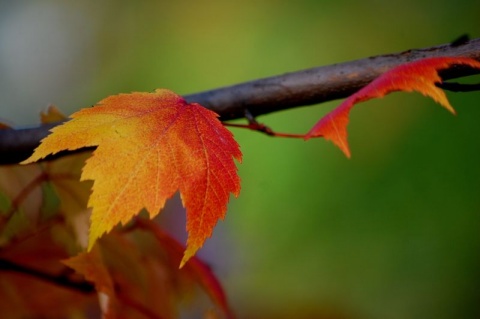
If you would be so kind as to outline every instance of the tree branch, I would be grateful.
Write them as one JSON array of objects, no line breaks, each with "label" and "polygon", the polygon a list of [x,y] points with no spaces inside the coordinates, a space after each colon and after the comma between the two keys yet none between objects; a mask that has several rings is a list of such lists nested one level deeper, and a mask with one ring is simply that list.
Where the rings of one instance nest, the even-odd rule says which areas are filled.
[{"label": "tree branch", "polygon": [[[381,74],[390,69],[401,64],[424,58],[444,56],[458,56],[469,57],[480,61],[480,38],[469,41],[452,43],[429,48],[410,50],[394,54],[381,55],[343,63],[319,67],[262,79],[185,96],[187,102],[196,102],[218,113],[222,121],[243,118],[246,109],[254,116],[265,114],[295,107],[315,104],[346,97],[359,90]],[[0,164],[16,163],[28,157],[41,139],[48,135],[48,131],[58,123],[25,129],[8,129],[0,130]],[[471,69],[460,67],[455,67],[440,73],[442,78],[446,80],[480,73]]]},{"label": "tree branch", "polygon": [[30,276],[48,283],[54,284],[54,285],[74,290],[86,294],[95,292],[95,287],[91,283],[84,281],[73,281],[68,277],[62,274],[58,275],[54,275],[21,265],[15,263],[4,259],[0,257],[0,271],[9,271]]}]

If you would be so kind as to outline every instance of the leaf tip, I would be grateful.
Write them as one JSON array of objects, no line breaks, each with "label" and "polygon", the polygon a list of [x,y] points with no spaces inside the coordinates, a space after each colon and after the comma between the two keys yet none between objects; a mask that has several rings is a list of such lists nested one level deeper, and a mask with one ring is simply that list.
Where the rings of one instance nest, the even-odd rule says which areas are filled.
[{"label": "leaf tip", "polygon": [[344,154],[347,158],[351,158],[351,152],[348,143],[346,139],[338,138],[325,138],[331,140]]},{"label": "leaf tip", "polygon": [[451,104],[447,102],[447,104],[443,106],[453,115],[457,115],[457,113],[455,109],[450,105]]},{"label": "leaf tip", "polygon": [[182,269],[184,266],[189,260],[191,258],[194,256],[197,249],[188,248],[184,253],[184,255],[180,263],[179,268],[180,269]]},{"label": "leaf tip", "polygon": [[93,241],[90,237],[88,243],[88,245],[86,251],[88,252],[92,251],[92,249],[96,241],[96,239],[93,239]]},{"label": "leaf tip", "polygon": [[102,230],[104,229],[99,229],[98,225],[95,224],[97,223],[92,223],[90,227],[90,231],[89,235],[87,248],[87,252],[90,252],[93,248],[97,240],[102,236],[105,231]]},{"label": "leaf tip", "polygon": [[337,127],[333,130],[325,124],[329,122],[327,122],[322,120],[316,125],[305,135],[304,140],[306,141],[312,138],[322,137],[332,142],[344,153],[347,158],[351,158],[351,152],[347,140],[347,134],[345,126]]},{"label": "leaf tip", "polygon": [[34,152],[31,156],[24,160],[18,163],[21,165],[24,165],[31,164],[38,161],[39,160],[45,157],[46,156],[39,156]]},{"label": "leaf tip", "polygon": [[349,145],[345,145],[345,147],[344,148],[340,147],[345,156],[349,159],[351,158],[351,152],[348,146]]},{"label": "leaf tip", "polygon": [[192,239],[188,239],[190,240],[187,240],[187,247],[184,253],[183,257],[180,263],[179,269],[180,269],[193,257],[194,257],[197,252],[202,246],[203,245],[196,243],[198,244],[192,243],[189,241]]}]

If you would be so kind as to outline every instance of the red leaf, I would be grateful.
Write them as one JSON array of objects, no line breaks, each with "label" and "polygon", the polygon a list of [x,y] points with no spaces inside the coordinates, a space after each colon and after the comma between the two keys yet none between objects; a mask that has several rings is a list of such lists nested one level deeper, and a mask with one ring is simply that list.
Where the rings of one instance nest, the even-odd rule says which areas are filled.
[{"label": "red leaf", "polygon": [[[208,294],[213,302],[223,311],[227,318],[233,319],[235,316],[229,306],[226,295],[221,284],[215,275],[209,267],[197,257],[193,256],[182,270],[186,274],[190,275]],[[169,256],[173,262],[178,264],[182,257],[183,246],[165,232],[161,230],[157,223],[139,218],[136,221],[137,226],[152,233],[163,249],[167,251]]]},{"label": "red leaf", "polygon": [[357,103],[384,96],[389,93],[396,91],[416,91],[430,97],[454,114],[456,113],[449,103],[444,92],[434,84],[443,81],[438,74],[439,70],[446,69],[454,65],[465,65],[473,68],[480,69],[480,62],[469,58],[455,57],[438,57],[436,58],[429,58],[416,61],[398,66],[384,73],[369,84],[345,100],[342,104],[322,118],[307,134],[305,139],[316,137],[322,137],[333,142],[344,152],[347,157],[351,156],[347,141],[347,132],[346,128],[349,120],[349,113],[352,107]]}]

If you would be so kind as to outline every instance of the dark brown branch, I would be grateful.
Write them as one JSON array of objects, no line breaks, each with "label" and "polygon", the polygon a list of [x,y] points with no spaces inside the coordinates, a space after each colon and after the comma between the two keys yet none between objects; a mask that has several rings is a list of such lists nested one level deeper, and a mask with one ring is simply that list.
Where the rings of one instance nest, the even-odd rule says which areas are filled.
[{"label": "dark brown branch", "polygon": [[68,277],[62,274],[58,275],[54,275],[47,273],[31,268],[0,258],[0,271],[9,271],[14,272],[32,277],[54,285],[74,290],[83,293],[92,293],[96,290],[93,285],[85,281],[73,281]]},{"label": "dark brown branch", "polygon": [[[310,69],[262,79],[185,96],[186,100],[190,102],[196,102],[218,113],[223,121],[235,119],[244,117],[246,108],[255,116],[265,114],[295,107],[315,104],[346,97],[358,90],[386,71],[398,65],[427,57],[450,56],[460,56],[473,58],[480,61],[480,38],[468,41],[415,50],[410,50],[399,53],[383,55],[337,64]],[[41,139],[47,135],[49,129],[54,125],[45,125],[35,128],[24,129],[0,130],[0,164],[15,163],[30,155]],[[442,78],[446,80],[479,73],[470,69],[457,67],[441,73]]]}]

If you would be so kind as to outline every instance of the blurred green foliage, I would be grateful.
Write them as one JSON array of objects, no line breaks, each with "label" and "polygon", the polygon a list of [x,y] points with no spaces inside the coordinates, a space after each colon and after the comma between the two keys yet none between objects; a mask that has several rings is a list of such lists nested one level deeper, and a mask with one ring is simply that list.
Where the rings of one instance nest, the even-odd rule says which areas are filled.
[{"label": "blurred green foliage", "polygon": [[[219,269],[233,304],[241,316],[248,318],[314,317],[319,318],[479,318],[480,227],[480,125],[479,92],[448,95],[458,114],[455,118],[433,102],[417,94],[396,93],[383,99],[360,104],[353,110],[349,130],[352,159],[348,160],[330,143],[320,140],[310,141],[275,139],[251,132],[233,130],[244,152],[244,163],[239,166],[243,185],[241,196],[232,202],[225,222],[219,224],[219,234],[208,241],[205,250],[225,240],[229,244],[213,256],[212,265],[228,265]],[[20,124],[33,124],[38,112],[50,101],[67,113],[91,105],[111,94],[134,91],[150,91],[161,86],[185,94],[297,70],[381,54],[446,43],[465,33],[480,37],[480,1],[422,1],[261,1],[89,1],[68,3],[57,0],[38,2],[18,2],[0,5],[0,82],[3,88],[1,117]],[[332,102],[317,106],[280,112],[259,118],[277,131],[305,132],[328,110],[339,103]],[[19,76],[11,65],[40,65],[50,65]],[[55,37],[47,23],[68,35]],[[74,48],[74,59],[67,58]]]}]

